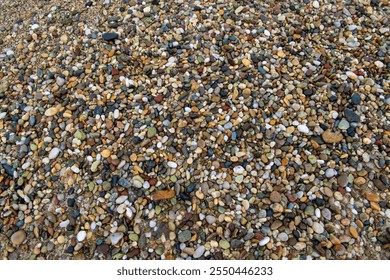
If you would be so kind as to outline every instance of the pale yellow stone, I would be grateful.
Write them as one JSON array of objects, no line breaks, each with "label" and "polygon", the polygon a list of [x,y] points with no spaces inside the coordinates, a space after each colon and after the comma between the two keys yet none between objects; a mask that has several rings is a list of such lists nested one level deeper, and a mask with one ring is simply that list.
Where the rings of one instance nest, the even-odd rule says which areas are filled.
[{"label": "pale yellow stone", "polygon": [[56,115],[58,113],[58,109],[54,107],[50,108],[45,111],[45,116],[51,117],[52,116]]}]

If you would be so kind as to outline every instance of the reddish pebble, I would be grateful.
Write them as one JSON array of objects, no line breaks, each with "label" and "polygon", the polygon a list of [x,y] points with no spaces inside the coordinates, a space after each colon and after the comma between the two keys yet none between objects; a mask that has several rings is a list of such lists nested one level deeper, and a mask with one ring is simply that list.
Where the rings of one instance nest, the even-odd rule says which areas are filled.
[{"label": "reddish pebble", "polygon": [[118,69],[112,69],[112,75],[118,75],[119,73]]},{"label": "reddish pebble", "polygon": [[153,178],[149,180],[150,185],[152,186],[156,185],[157,181],[157,180]]},{"label": "reddish pebble", "polygon": [[155,97],[155,101],[158,103],[162,102],[163,98],[163,95],[160,94]]}]

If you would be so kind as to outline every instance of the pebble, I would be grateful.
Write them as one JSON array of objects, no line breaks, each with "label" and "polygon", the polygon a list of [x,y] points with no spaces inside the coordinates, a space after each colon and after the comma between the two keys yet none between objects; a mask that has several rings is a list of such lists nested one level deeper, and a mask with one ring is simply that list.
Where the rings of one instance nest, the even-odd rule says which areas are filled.
[{"label": "pebble", "polygon": [[45,116],[50,117],[56,115],[58,113],[58,109],[54,107],[52,107],[48,109],[45,111]]},{"label": "pebble", "polygon": [[322,234],[324,232],[324,228],[323,225],[319,224],[321,223],[315,222],[314,222],[312,227],[314,231],[315,232],[319,234]]},{"label": "pebble", "polygon": [[268,243],[270,242],[270,238],[268,237],[264,237],[263,239],[259,241],[259,246],[264,246]]},{"label": "pebble", "polygon": [[167,163],[168,167],[175,169],[176,169],[178,165],[177,164],[177,163],[172,161],[168,161]]},{"label": "pebble", "polygon": [[186,242],[190,240],[192,235],[190,231],[189,230],[185,230],[183,231],[178,234],[178,238],[179,242],[183,242],[182,243]]},{"label": "pebble", "polygon": [[193,258],[197,259],[201,257],[204,254],[205,250],[205,246],[202,245],[198,247],[193,254]]},{"label": "pebble", "polygon": [[12,244],[15,245],[20,245],[26,240],[27,236],[26,232],[23,230],[19,230],[12,234],[11,239]]},{"label": "pebble", "polygon": [[105,41],[112,41],[114,40],[119,38],[117,37],[119,37],[117,33],[107,32],[109,33],[103,33],[103,35],[102,36]]},{"label": "pebble", "polygon": [[55,147],[53,148],[52,148],[50,152],[48,157],[49,157],[50,160],[57,158],[61,151],[59,148]]},{"label": "pebble", "polygon": [[109,238],[110,238],[110,241],[112,245],[116,245],[123,237],[123,233],[119,232],[111,234]]},{"label": "pebble", "polygon": [[309,134],[310,132],[309,128],[305,125],[301,125],[303,124],[299,125],[297,126],[299,127],[297,127],[299,131],[305,134]]},{"label": "pebble", "polygon": [[77,234],[77,240],[80,242],[84,241],[87,235],[86,231],[79,231]]}]

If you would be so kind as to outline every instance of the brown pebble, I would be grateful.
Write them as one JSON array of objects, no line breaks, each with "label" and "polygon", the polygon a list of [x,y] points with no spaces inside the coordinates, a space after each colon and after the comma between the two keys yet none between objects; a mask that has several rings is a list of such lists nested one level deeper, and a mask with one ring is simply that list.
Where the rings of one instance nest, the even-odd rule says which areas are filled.
[{"label": "brown pebble", "polygon": [[25,240],[27,236],[25,231],[24,230],[20,230],[11,235],[11,241],[14,245],[18,245],[22,244]]}]

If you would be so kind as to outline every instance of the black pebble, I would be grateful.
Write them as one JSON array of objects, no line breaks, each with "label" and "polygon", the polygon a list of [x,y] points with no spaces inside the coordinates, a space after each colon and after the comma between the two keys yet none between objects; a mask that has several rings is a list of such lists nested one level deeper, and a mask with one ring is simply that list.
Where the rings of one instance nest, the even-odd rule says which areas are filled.
[{"label": "black pebble", "polygon": [[67,205],[70,207],[74,207],[75,203],[75,199],[73,198],[69,198],[67,201]]},{"label": "black pebble", "polygon": [[110,33],[104,33],[103,36],[102,36],[105,41],[112,41],[118,38],[119,37],[117,33],[113,33],[109,32]]},{"label": "black pebble", "polygon": [[354,93],[351,97],[351,102],[356,105],[359,105],[361,102],[361,98],[359,94],[358,93]]}]

